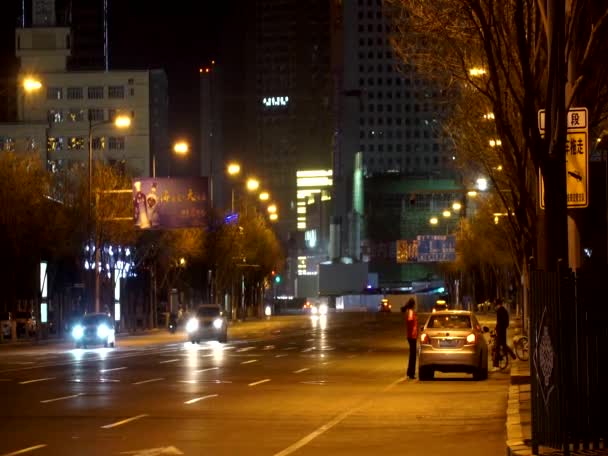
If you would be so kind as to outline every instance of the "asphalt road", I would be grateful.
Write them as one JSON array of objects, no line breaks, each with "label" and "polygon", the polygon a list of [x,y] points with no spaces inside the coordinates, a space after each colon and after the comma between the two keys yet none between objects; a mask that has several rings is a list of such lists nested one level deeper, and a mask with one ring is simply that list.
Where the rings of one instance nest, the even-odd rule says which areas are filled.
[{"label": "asphalt road", "polygon": [[305,316],[272,318],[266,322],[243,323],[230,327],[228,344],[208,343],[193,345],[185,342],[185,335],[163,333],[118,339],[116,349],[73,349],[70,343],[0,348],[0,456],[17,455],[271,455],[384,455],[483,456],[504,454],[508,373],[491,373],[488,381],[476,382],[468,375],[437,373],[434,382],[404,381],[407,351],[402,314],[332,314],[322,320]]}]

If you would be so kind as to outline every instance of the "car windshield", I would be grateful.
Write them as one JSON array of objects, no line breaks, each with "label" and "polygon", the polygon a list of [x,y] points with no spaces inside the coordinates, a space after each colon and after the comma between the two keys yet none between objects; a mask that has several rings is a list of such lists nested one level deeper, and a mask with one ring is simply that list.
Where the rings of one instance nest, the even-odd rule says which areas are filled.
[{"label": "car windshield", "polygon": [[430,317],[427,327],[433,329],[471,329],[471,319],[469,315],[447,314],[445,315],[435,315]]},{"label": "car windshield", "polygon": [[218,316],[220,315],[220,311],[219,307],[199,307],[197,311],[197,316],[200,317],[209,317]]},{"label": "car windshield", "polygon": [[83,318],[83,324],[86,325],[97,325],[103,323],[110,325],[109,318],[105,315],[88,315]]}]

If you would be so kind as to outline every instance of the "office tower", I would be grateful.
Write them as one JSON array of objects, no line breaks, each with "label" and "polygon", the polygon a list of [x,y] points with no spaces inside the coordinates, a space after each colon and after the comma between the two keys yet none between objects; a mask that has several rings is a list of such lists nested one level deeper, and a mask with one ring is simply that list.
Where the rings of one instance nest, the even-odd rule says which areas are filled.
[{"label": "office tower", "polygon": [[[334,147],[334,223],[341,225],[342,239],[349,240],[341,249],[343,255],[360,258],[360,248],[357,238],[361,230],[362,213],[356,208],[355,177],[358,172],[365,176],[390,173],[417,179],[437,179],[453,176],[451,145],[441,130],[445,109],[439,90],[416,73],[415,68],[404,65],[395,56],[388,40],[392,29],[390,10],[381,0],[354,0],[347,2],[332,0],[332,37],[333,49],[332,68],[336,85],[336,127]],[[359,168],[355,167],[359,155]]]}]

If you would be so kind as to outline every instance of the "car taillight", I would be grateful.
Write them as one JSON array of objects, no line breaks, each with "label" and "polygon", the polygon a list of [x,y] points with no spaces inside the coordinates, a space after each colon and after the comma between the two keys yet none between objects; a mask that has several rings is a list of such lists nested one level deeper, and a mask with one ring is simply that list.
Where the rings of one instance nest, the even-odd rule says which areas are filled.
[{"label": "car taillight", "polygon": [[429,339],[427,334],[425,333],[423,333],[420,338],[421,343],[427,344],[429,343]]},{"label": "car taillight", "polygon": [[466,339],[467,343],[471,344],[475,343],[476,339],[476,335],[473,333],[472,333],[468,335]]}]

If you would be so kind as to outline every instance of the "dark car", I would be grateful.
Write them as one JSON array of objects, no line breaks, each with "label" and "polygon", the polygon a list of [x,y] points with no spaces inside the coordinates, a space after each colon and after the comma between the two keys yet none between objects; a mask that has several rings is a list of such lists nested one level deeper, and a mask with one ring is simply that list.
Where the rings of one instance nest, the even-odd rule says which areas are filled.
[{"label": "dark car", "polygon": [[228,324],[226,315],[221,306],[216,304],[206,304],[198,307],[195,314],[187,321],[186,328],[189,338],[192,343],[198,343],[203,339],[214,339],[220,342],[227,342],[227,328]]},{"label": "dark car", "polygon": [[102,313],[92,313],[86,315],[77,323],[72,327],[71,334],[77,348],[81,347],[85,348],[89,345],[102,345],[105,347],[115,347],[115,332],[114,321],[108,314]]}]

